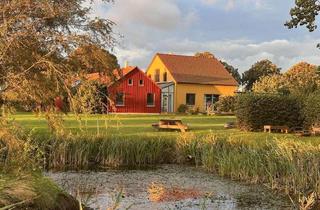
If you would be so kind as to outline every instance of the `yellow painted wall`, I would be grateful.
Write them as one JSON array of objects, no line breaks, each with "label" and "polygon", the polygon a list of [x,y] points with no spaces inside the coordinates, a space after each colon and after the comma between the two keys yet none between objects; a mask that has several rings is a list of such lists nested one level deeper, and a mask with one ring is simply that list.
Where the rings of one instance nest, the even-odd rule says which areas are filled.
[{"label": "yellow painted wall", "polygon": [[191,84],[177,84],[176,89],[176,99],[174,108],[176,112],[177,108],[182,104],[186,104],[186,94],[188,93],[192,93],[196,94],[195,103],[194,109],[200,108],[198,109],[202,112],[206,111],[205,110],[204,97],[205,94],[216,94],[222,96],[231,96],[235,95],[235,91],[237,91],[237,86],[221,86],[211,85]]},{"label": "yellow painted wall", "polygon": [[154,80],[154,76],[156,72],[157,69],[161,70],[160,71],[160,82],[163,82],[163,78],[164,72],[167,72],[167,82],[175,82],[175,81],[171,74],[167,69],[165,65],[163,63],[159,57],[160,56],[155,56],[155,57],[146,72],[148,76],[151,75],[151,79]]},{"label": "yellow painted wall", "polygon": [[[174,103],[174,110],[177,112],[178,107],[182,104],[186,104],[186,93],[196,93],[195,108],[199,108],[200,111],[205,111],[204,102],[204,94],[216,94],[222,96],[233,96],[235,91],[237,91],[238,86],[232,86],[212,85],[190,84],[182,84],[178,83],[180,84],[176,84],[175,90]],[[154,80],[154,76],[157,68],[160,70],[160,82],[163,82],[163,73],[167,71],[167,82],[174,82],[176,83],[170,72],[169,72],[164,64],[158,56],[155,56],[152,62],[146,72],[147,76],[151,75],[152,80]]]}]

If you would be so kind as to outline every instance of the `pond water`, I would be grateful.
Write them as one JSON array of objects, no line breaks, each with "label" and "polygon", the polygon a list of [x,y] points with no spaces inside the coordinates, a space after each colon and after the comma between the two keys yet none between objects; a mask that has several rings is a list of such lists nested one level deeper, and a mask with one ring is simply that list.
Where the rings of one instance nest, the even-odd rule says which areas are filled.
[{"label": "pond water", "polygon": [[118,203],[119,205],[117,209],[131,209],[135,210],[152,209],[212,209],[231,210],[238,209],[242,210],[259,209],[293,209],[288,198],[277,195],[271,192],[261,185],[249,185],[222,178],[195,167],[172,165],[164,165],[152,170],[108,170],[104,172],[52,172],[45,174],[50,177],[60,186],[72,195],[80,197],[82,202],[94,209],[107,209]]}]

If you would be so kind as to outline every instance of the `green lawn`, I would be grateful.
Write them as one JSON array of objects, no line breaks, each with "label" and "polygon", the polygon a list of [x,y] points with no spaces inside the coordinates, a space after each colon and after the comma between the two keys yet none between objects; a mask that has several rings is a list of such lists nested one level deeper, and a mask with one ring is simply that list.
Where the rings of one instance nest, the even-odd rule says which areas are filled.
[{"label": "green lawn", "polygon": [[[307,137],[305,138],[297,137],[291,134],[272,134],[253,132],[244,132],[237,129],[226,130],[223,126],[226,122],[234,121],[236,120],[234,116],[217,116],[195,115],[142,115],[121,114],[117,115],[99,115],[81,116],[82,129],[87,132],[92,134],[96,133],[126,136],[133,136],[137,135],[150,136],[176,136],[180,134],[176,132],[158,131],[152,128],[151,124],[159,121],[159,119],[180,119],[190,127],[191,131],[197,134],[205,134],[211,132],[213,132],[219,135],[224,135],[241,136],[241,138],[246,137],[251,140],[256,140],[281,136],[285,136],[292,139],[298,140],[309,141],[315,144],[320,143],[320,137]],[[46,120],[42,117],[38,117],[31,113],[19,113],[13,116],[13,119],[28,129],[33,129],[37,132],[43,133],[48,132],[48,128]],[[74,133],[79,132],[81,127],[80,122],[73,114],[70,114],[64,118],[65,127]]]}]

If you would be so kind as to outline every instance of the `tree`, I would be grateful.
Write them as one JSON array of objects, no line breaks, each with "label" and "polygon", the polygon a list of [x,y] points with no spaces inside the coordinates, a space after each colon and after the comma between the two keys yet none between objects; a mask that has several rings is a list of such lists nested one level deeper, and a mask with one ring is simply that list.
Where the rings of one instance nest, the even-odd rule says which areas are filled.
[{"label": "tree", "polygon": [[[70,91],[71,81],[80,70],[71,65],[67,59],[74,50],[82,46],[92,45],[104,49],[114,46],[115,41],[112,35],[112,28],[114,23],[108,20],[99,18],[93,18],[91,12],[90,1],[88,6],[84,6],[85,0],[15,0],[2,0],[0,4],[0,97],[6,101],[11,100],[17,100],[26,103],[30,103],[41,104],[48,107],[54,106],[54,98],[59,95],[66,94],[71,97]],[[109,65],[103,64],[107,70]]]},{"label": "tree", "polygon": [[200,57],[211,58],[215,58],[215,57],[212,53],[208,52],[197,52],[195,55],[195,57]]},{"label": "tree", "polygon": [[92,45],[84,45],[86,46],[81,46],[71,53],[69,60],[72,65],[74,65],[74,68],[83,70],[85,73],[104,72],[110,72],[110,73],[115,69],[119,69],[120,67],[118,63],[117,57],[106,50],[99,47],[100,46]]},{"label": "tree", "polygon": [[256,82],[254,84],[252,90],[256,93],[265,93],[282,94],[286,95],[290,92],[287,84],[288,84],[286,79],[284,75],[282,74],[276,74],[272,75],[268,75],[261,78]]},{"label": "tree", "polygon": [[289,87],[291,93],[302,95],[307,95],[312,93],[316,91],[320,86],[320,77],[317,73],[317,66],[305,62],[301,62],[291,67],[284,75],[286,79],[288,82],[288,89]]},{"label": "tree", "polygon": [[238,69],[234,68],[233,66],[228,64],[227,62],[221,61],[220,61],[224,66],[226,69],[234,78],[240,85],[241,83],[241,76],[239,72],[238,73]]},{"label": "tree", "polygon": [[[312,32],[317,29],[316,18],[320,11],[320,1],[318,0],[296,0],[295,3],[295,7],[290,10],[291,20],[287,21],[285,24],[289,29],[296,28],[299,26],[306,26],[310,32]],[[318,44],[318,47],[320,47],[320,44]]]},{"label": "tree", "polygon": [[268,75],[280,74],[280,68],[279,68],[269,60],[263,60],[254,64],[250,69],[243,73],[242,78],[242,83],[245,87],[246,90],[249,91],[252,89],[254,83],[260,79],[261,78]]},{"label": "tree", "polygon": [[316,73],[317,66],[309,64],[305,62],[300,62],[289,69],[286,73],[282,74],[270,75],[263,77],[256,82],[253,86],[253,91],[259,93],[272,93],[289,94],[293,94],[298,96],[302,96],[301,98],[311,94],[316,91],[320,89],[320,75]]}]

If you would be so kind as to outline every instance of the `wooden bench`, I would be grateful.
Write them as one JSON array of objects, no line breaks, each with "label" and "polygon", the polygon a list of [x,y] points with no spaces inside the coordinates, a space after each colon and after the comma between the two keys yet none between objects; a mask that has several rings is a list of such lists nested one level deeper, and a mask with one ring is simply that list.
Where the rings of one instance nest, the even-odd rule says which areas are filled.
[{"label": "wooden bench", "polygon": [[320,135],[320,126],[318,125],[313,125],[311,129],[311,133],[314,135]]},{"label": "wooden bench", "polygon": [[267,132],[272,133],[273,131],[278,132],[280,131],[282,133],[289,133],[289,127],[287,126],[277,126],[269,125],[265,125],[264,128],[264,132]]},{"label": "wooden bench", "polygon": [[159,122],[159,123],[152,124],[153,127],[158,129],[169,130],[181,130],[179,131],[184,132],[188,130],[189,129],[188,126],[183,124],[181,120],[167,119],[161,119]]}]

